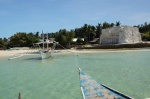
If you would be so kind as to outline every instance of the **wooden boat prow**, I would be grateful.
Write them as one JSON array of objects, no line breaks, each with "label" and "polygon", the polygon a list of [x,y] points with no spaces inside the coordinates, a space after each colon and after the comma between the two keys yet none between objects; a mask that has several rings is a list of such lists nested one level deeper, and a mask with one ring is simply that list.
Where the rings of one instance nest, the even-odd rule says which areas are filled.
[{"label": "wooden boat prow", "polygon": [[82,93],[84,99],[133,99],[132,97],[122,94],[122,93],[115,90],[106,86],[103,84],[99,83],[93,79],[87,74],[79,68],[80,84],[81,89]]}]

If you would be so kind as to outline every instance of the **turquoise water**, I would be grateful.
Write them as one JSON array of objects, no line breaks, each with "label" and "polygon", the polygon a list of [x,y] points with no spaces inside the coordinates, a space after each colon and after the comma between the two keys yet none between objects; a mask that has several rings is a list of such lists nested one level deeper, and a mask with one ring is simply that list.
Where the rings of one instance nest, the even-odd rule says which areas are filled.
[{"label": "turquoise water", "polygon": [[62,54],[56,53],[52,54],[52,57],[46,60],[41,60],[39,55],[31,56],[26,56],[16,59],[9,61],[7,57],[3,58],[0,58],[0,99],[17,99],[18,93],[22,93],[21,94],[22,99],[82,99],[82,96],[80,88],[78,70],[78,66],[96,80],[110,87],[115,89],[136,99],[142,99],[150,97],[150,50],[144,51],[138,50],[140,51],[118,52],[92,53],[85,53],[76,55],[71,53],[69,54]]}]

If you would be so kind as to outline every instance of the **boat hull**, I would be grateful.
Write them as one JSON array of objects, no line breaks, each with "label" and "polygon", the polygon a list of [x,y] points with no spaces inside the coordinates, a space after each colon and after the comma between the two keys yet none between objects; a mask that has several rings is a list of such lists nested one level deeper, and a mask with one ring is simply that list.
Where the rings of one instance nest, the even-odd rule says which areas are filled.
[{"label": "boat hull", "polygon": [[132,98],[126,95],[122,94],[122,93],[115,90],[104,85],[103,84],[99,83],[93,79],[87,74],[79,68],[80,82],[81,89],[82,93],[84,99],[132,99]]},{"label": "boat hull", "polygon": [[41,58],[43,59],[47,59],[47,58],[51,57],[51,51],[40,51]]}]

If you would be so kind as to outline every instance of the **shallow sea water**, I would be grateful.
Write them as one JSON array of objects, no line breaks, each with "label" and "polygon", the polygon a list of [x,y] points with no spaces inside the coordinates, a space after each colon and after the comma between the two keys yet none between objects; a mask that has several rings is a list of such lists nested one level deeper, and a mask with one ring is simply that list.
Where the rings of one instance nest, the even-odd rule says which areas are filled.
[{"label": "shallow sea water", "polygon": [[24,56],[20,58],[8,61],[8,57],[0,58],[0,99],[18,99],[18,93],[22,93],[21,94],[22,99],[82,99],[82,96],[80,88],[78,68],[79,67],[87,73],[93,78],[99,82],[100,82],[125,94],[130,96],[136,99],[142,99],[150,97],[150,50],[148,49],[144,50],[134,51],[119,52],[89,53],[76,54],[71,53],[63,54],[57,53],[53,53],[51,58],[45,60],[41,60],[39,55],[29,56]]}]

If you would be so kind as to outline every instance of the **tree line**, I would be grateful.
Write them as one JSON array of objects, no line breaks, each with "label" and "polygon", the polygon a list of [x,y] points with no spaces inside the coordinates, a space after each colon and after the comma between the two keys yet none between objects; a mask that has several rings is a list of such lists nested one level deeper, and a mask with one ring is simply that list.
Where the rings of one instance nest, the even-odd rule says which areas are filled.
[{"label": "tree line", "polygon": [[33,43],[39,42],[39,35],[38,37],[39,33],[39,32],[34,33],[30,32],[30,33],[23,32],[19,32],[15,34],[9,38],[8,39],[4,38],[5,39],[0,38],[0,48],[3,49],[8,49],[12,47],[31,47],[32,46],[32,42]]},{"label": "tree line", "polygon": [[146,41],[150,41],[150,22],[149,25],[146,21],[144,24],[141,24],[134,27],[138,27],[140,32],[142,35],[142,40]]},{"label": "tree line", "polygon": [[[109,23],[105,22],[102,24],[98,23],[96,26],[85,24],[79,28],[71,29],[73,30],[68,31],[65,29],[61,29],[57,32],[52,33],[48,33],[49,37],[51,38],[55,38],[56,40],[57,41],[62,45],[66,47],[70,47],[70,45],[72,42],[72,38],[77,38],[78,43],[88,44],[89,42],[95,38],[99,38],[101,34],[101,30],[107,28],[113,27],[115,26],[119,26],[121,25],[120,21],[116,22],[115,24],[113,23]],[[81,40],[81,38],[84,38],[84,41]]]},{"label": "tree line", "polygon": [[[101,30],[103,29],[121,25],[120,21],[119,21],[115,23],[111,23],[105,22],[101,24],[102,23],[99,23],[95,26],[87,24],[85,24],[79,28],[77,28],[67,31],[69,30],[64,29],[60,29],[58,32],[44,33],[44,37],[46,38],[47,34],[49,38],[53,38],[62,45],[69,48],[72,43],[72,38],[78,38],[78,40],[76,40],[80,43],[81,41],[83,44],[87,44],[92,40],[95,38],[99,38],[101,34]],[[0,48],[3,49],[7,49],[11,47],[31,47],[33,42],[34,43],[41,41],[39,40],[42,39],[42,34],[39,33],[41,32],[34,32],[36,33],[31,32],[29,33],[23,32],[19,32],[15,34],[7,39],[8,38],[0,38]],[[142,39],[145,40],[149,40],[150,42],[150,23],[148,24],[145,22],[146,23],[139,25],[133,27],[138,27],[140,32],[142,35]],[[81,38],[84,38],[84,41],[81,40]]]}]

